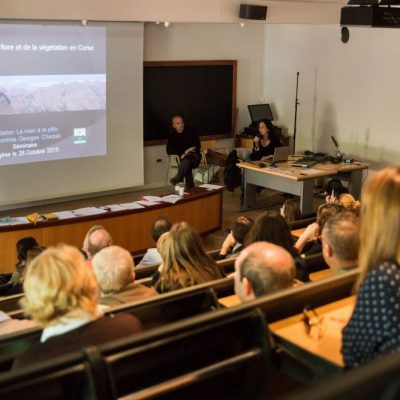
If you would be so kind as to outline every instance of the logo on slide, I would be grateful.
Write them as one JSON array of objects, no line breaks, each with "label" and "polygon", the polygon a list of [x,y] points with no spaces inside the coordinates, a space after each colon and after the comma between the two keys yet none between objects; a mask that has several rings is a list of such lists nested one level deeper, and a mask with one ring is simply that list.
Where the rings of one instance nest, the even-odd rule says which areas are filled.
[{"label": "logo on slide", "polygon": [[82,144],[86,143],[86,128],[74,128],[74,144]]}]

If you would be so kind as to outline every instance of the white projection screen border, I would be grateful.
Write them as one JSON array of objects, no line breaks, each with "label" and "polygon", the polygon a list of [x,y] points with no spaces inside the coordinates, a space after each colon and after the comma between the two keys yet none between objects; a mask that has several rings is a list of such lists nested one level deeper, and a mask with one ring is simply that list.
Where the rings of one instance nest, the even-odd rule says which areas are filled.
[{"label": "white projection screen border", "polygon": [[8,60],[0,65],[0,208],[4,209],[39,203],[51,202],[70,197],[84,197],[110,191],[118,191],[143,185],[143,23],[92,23],[88,27],[70,23],[14,21],[0,24],[0,55],[2,60]]}]

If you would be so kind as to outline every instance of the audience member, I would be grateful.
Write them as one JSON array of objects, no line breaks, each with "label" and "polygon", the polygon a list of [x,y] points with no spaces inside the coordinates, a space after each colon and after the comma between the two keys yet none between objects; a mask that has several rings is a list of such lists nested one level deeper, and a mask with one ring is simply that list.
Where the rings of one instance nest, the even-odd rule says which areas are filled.
[{"label": "audience member", "polygon": [[60,245],[46,250],[33,260],[26,273],[24,284],[25,297],[21,302],[27,315],[31,316],[34,321],[44,327],[40,342],[32,345],[28,350],[17,357],[14,362],[13,368],[20,368],[70,352],[79,351],[82,347],[99,344],[135,334],[141,330],[141,324],[136,318],[128,314],[120,314],[113,317],[103,317],[98,308],[99,290],[92,269],[87,268],[84,258],[78,249],[65,245]]},{"label": "audience member", "polygon": [[272,243],[282,247],[288,251],[295,260],[296,270],[296,278],[302,281],[309,281],[309,274],[304,262],[301,259],[297,250],[294,246],[294,242],[287,224],[283,217],[276,211],[266,211],[256,222],[251,233],[251,243],[255,242],[264,241]]},{"label": "audience member", "polygon": [[345,193],[348,193],[348,189],[344,186],[341,180],[339,179],[334,178],[329,181],[327,187],[327,191],[326,202],[329,203],[336,203],[340,196],[341,195]]},{"label": "audience member", "polygon": [[167,137],[167,146],[166,150],[168,155],[178,155],[180,159],[180,164],[178,170],[177,175],[170,180],[170,184],[174,185],[185,180],[185,188],[188,189],[194,187],[193,175],[191,170],[199,165],[201,159],[200,148],[200,140],[196,132],[185,127],[185,126],[182,116],[177,115],[172,118],[172,128]]},{"label": "audience member", "polygon": [[307,226],[307,227],[297,240],[295,246],[299,253],[307,255],[318,253],[322,252],[321,233],[326,222],[329,218],[338,213],[344,211],[344,207],[338,204],[332,203],[319,205],[317,212],[317,221]]},{"label": "audience member", "polygon": [[275,245],[267,242],[257,242],[250,245],[243,250],[235,262],[235,292],[241,301],[248,301],[260,296],[269,294],[279,290],[291,287],[294,283],[296,272],[293,258],[290,253],[280,246]]},{"label": "audience member", "polygon": [[353,213],[347,212],[342,212],[328,219],[322,231],[321,240],[322,238],[322,253],[325,261],[334,272],[346,271],[357,267],[358,263],[358,253],[360,241],[358,220]]},{"label": "audience member", "polygon": [[218,260],[226,258],[228,256],[236,255],[240,253],[243,249],[245,245],[245,241],[248,234],[251,229],[254,225],[254,221],[250,218],[244,216],[240,216],[234,223],[231,230],[226,237],[222,245],[221,250],[217,258]]},{"label": "audience member", "polygon": [[342,205],[346,211],[351,212],[357,216],[359,216],[361,205],[360,201],[356,200],[351,194],[347,193],[344,193],[339,196],[338,204]]},{"label": "audience member", "polygon": [[25,273],[29,265],[35,257],[45,250],[45,248],[40,246],[34,246],[27,251],[25,263],[25,267],[22,271],[20,270],[21,274],[18,279],[19,280],[14,281],[12,286],[4,293],[4,296],[9,296],[23,293],[23,283],[25,275]]},{"label": "audience member", "polygon": [[162,257],[163,261],[159,269],[159,275],[154,278],[156,290],[161,293],[191,286],[224,277],[223,273],[216,263],[205,251],[200,237],[188,223],[184,222],[180,222],[173,225],[170,231],[163,234],[158,241],[157,246]]},{"label": "audience member", "polygon": [[[154,242],[157,243],[158,240],[163,233],[167,232],[171,229],[172,225],[169,219],[160,215],[153,223],[151,229],[151,235]],[[149,248],[138,265],[137,264],[137,268],[145,267],[157,264],[161,264],[162,260],[161,256],[156,247],[152,248]]]},{"label": "audience member", "polygon": [[15,272],[12,275],[8,283],[14,283],[22,281],[25,271],[27,254],[29,250],[36,246],[40,246],[39,245],[35,238],[31,236],[25,237],[19,240],[16,244],[16,249],[18,262],[17,263]]},{"label": "audience member", "polygon": [[343,331],[342,354],[346,367],[354,367],[371,360],[382,355],[400,350],[400,326],[399,322],[400,296],[400,253],[399,249],[400,237],[400,167],[385,168],[368,181],[362,193],[359,261],[360,277],[358,282],[356,304],[351,319]]},{"label": "audience member", "polygon": [[87,254],[87,259],[91,260],[95,254],[104,248],[113,244],[112,238],[110,234],[103,226],[99,225],[93,225],[89,230],[86,235],[84,240],[82,250]]},{"label": "audience member", "polygon": [[133,271],[134,265],[131,254],[126,250],[118,246],[110,246],[101,250],[93,257],[92,262],[94,272],[101,291],[101,295],[100,304],[108,306],[113,306],[125,303],[145,299],[157,295],[156,290],[134,282],[135,276]]},{"label": "audience member", "polygon": [[291,199],[290,199],[285,200],[285,201],[280,209],[280,213],[281,215],[286,221],[289,224],[301,219],[302,217],[298,202],[295,201]]}]

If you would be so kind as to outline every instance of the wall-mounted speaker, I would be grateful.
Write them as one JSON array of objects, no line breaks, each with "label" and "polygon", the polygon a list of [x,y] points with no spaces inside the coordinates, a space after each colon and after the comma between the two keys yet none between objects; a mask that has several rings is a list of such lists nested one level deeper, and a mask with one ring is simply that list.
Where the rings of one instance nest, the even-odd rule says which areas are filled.
[{"label": "wall-mounted speaker", "polygon": [[239,18],[253,20],[266,20],[267,12],[267,6],[254,5],[248,4],[240,4]]}]

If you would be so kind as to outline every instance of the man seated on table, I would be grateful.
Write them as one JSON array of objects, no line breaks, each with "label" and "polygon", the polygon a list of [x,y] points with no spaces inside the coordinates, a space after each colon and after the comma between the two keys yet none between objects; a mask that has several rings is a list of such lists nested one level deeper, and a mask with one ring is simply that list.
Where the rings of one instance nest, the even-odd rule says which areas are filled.
[{"label": "man seated on table", "polygon": [[143,300],[159,294],[153,289],[134,282],[135,277],[133,260],[131,254],[126,250],[119,246],[110,246],[101,250],[93,257],[92,262],[93,268],[101,293],[100,304],[108,306],[114,306],[129,302]]},{"label": "man seated on table", "polygon": [[235,262],[235,292],[242,302],[252,300],[263,295],[270,294],[276,291],[293,286],[296,274],[296,270],[293,258],[288,251],[281,247],[268,242],[256,242],[245,248]]},{"label": "man seated on table", "polygon": [[104,248],[112,245],[113,241],[111,236],[109,232],[101,225],[95,225],[90,228],[85,237],[83,244],[82,250],[87,255],[87,259],[91,260],[95,254],[99,252],[100,250]]},{"label": "man seated on table", "polygon": [[172,119],[172,127],[167,138],[167,145],[166,150],[168,155],[177,155],[180,159],[180,164],[178,170],[177,175],[170,180],[170,184],[174,185],[185,180],[185,188],[188,189],[194,187],[194,183],[192,173],[192,169],[197,167],[199,164],[201,159],[200,148],[201,146],[199,137],[195,131],[186,128],[183,119],[180,115],[175,115]]},{"label": "man seated on table", "polygon": [[358,263],[358,252],[360,244],[359,226],[359,222],[357,218],[353,213],[347,212],[342,212],[330,218],[326,223],[322,231],[322,252],[324,260],[333,271],[336,272],[346,271],[357,267]]}]

